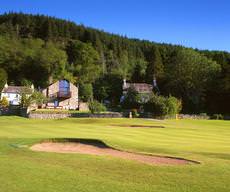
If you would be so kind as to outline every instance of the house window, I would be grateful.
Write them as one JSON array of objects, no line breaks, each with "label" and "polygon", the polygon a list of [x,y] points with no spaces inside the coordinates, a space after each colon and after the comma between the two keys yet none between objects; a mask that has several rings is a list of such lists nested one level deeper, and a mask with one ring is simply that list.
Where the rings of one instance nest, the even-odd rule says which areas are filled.
[{"label": "house window", "polygon": [[60,101],[56,100],[54,102],[54,107],[58,107],[59,106],[59,102]]},{"label": "house window", "polygon": [[63,93],[61,94],[66,94],[67,95],[70,91],[70,83],[66,80],[60,80],[59,83],[59,92]]}]

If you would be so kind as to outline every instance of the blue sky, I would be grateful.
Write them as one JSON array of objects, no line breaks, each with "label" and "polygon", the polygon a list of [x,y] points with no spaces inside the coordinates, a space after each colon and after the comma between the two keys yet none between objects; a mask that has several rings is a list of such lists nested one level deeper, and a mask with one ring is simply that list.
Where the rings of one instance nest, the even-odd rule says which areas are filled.
[{"label": "blue sky", "polygon": [[28,13],[38,13],[66,19],[92,27],[101,29],[118,34],[126,35],[129,37],[144,39],[153,41],[184,45],[190,47],[202,49],[219,50],[223,50],[230,51],[230,0],[0,0],[0,13],[12,11]]}]

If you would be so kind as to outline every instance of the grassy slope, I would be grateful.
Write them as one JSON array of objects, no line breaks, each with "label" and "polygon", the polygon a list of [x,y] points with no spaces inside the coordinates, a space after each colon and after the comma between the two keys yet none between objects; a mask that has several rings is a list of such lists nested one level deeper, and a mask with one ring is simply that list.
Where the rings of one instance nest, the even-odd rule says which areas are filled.
[{"label": "grassy slope", "polygon": [[[111,191],[117,192],[122,191],[128,192],[139,191],[175,192],[188,191],[194,192],[201,191],[217,192],[230,191],[230,121],[200,121],[182,120],[155,121],[135,119],[131,120],[127,119],[76,119],[54,120],[32,120],[15,117],[0,117],[0,192],[30,192],[34,191],[39,192],[47,191],[51,192],[78,191],[96,192]],[[16,145],[29,145],[44,138],[55,138],[53,137],[74,138],[93,138],[102,140],[111,146],[132,151],[141,151],[141,152],[175,156],[196,160],[203,163],[199,165],[171,166],[150,166],[131,161],[127,161],[110,157],[106,157],[75,154],[62,154],[35,152],[30,151],[26,148],[17,148]],[[164,125],[166,129],[130,128],[123,128],[119,126],[124,124],[159,125]]]}]

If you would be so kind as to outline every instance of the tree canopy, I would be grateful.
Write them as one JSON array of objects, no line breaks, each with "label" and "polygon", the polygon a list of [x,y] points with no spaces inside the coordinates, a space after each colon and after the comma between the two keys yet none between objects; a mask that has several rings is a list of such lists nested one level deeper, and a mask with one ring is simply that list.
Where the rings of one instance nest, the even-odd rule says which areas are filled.
[{"label": "tree canopy", "polygon": [[166,44],[161,44],[144,40],[132,39],[122,36],[113,34],[76,24],[72,22],[42,15],[34,15],[19,13],[10,13],[1,15],[0,16],[0,82],[4,82],[7,76],[8,81],[17,84],[33,83],[37,87],[44,87],[54,80],[61,78],[65,78],[76,84],[93,84],[94,97],[100,100],[108,99],[113,103],[118,103],[120,97],[122,93],[121,86],[121,80],[125,77],[128,81],[135,82],[143,82],[152,83],[154,77],[156,77],[160,91],[163,96],[175,96],[181,99],[183,104],[183,112],[190,113],[198,112],[223,113],[229,113],[230,105],[230,53],[222,51],[213,51],[192,49],[181,46]]}]

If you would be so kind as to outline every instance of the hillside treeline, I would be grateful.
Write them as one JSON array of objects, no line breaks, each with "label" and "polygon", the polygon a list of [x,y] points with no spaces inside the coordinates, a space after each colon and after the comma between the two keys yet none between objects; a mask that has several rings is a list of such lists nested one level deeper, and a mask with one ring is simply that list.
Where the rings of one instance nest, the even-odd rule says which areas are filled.
[{"label": "hillside treeline", "polygon": [[148,41],[133,39],[113,34],[76,24],[72,22],[42,15],[32,15],[20,13],[8,13],[0,16],[0,86],[2,86],[7,78],[8,83],[26,85],[32,83],[37,87],[43,88],[56,79],[65,78],[70,80],[76,84],[79,84],[82,91],[81,97],[86,100],[93,90],[93,96],[99,100],[110,100],[113,105],[117,105],[122,94],[121,85],[124,78],[131,82],[141,82],[152,83],[155,76],[161,94],[167,96],[171,95],[181,99],[183,106],[183,112],[190,113],[199,113],[203,112],[212,113],[230,113],[230,53],[222,51],[207,51],[188,48],[181,46],[166,44],[160,44]]}]

